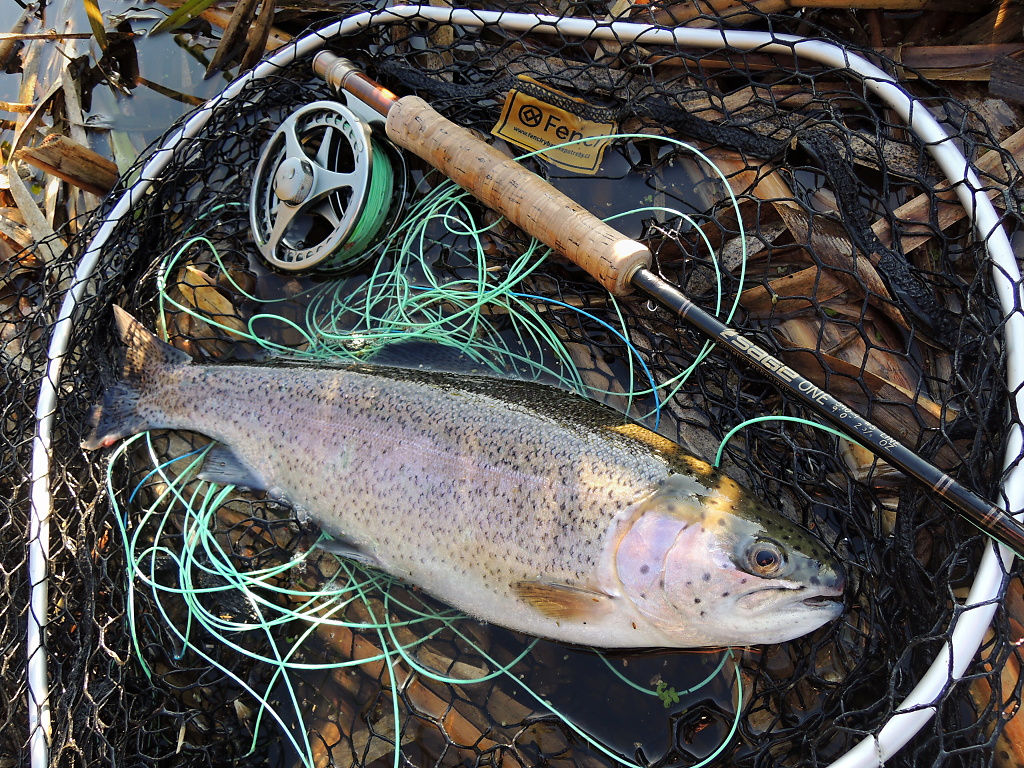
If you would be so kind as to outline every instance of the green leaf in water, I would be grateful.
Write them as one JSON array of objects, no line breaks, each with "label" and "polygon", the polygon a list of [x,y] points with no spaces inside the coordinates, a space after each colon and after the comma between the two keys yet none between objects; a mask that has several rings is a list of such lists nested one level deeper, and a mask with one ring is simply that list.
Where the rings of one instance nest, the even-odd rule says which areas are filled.
[{"label": "green leaf in water", "polygon": [[213,5],[216,0],[187,0],[184,4],[156,25],[155,25],[149,34],[154,34],[175,29],[196,17]]},{"label": "green leaf in water", "polygon": [[97,4],[96,0],[83,0],[85,11],[94,36],[101,51],[106,51],[108,44],[108,39],[105,30],[102,14]]}]

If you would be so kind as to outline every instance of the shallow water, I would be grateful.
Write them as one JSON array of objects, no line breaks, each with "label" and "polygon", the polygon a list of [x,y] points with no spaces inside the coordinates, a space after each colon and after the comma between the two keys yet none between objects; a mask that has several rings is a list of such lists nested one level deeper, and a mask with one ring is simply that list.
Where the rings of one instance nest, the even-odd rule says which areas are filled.
[{"label": "shallow water", "polygon": [[[38,48],[38,76],[32,103],[36,103],[59,78],[61,69],[69,58],[86,57],[87,69],[80,80],[85,121],[93,149],[115,159],[122,168],[184,113],[219,92],[233,75],[223,72],[204,80],[205,65],[213,50],[207,50],[207,39],[202,33],[202,25],[193,25],[195,33],[163,33],[149,38],[146,34],[167,12],[158,3],[141,5],[124,0],[105,0],[100,4],[107,30],[132,31],[140,36],[111,42],[105,55],[93,38],[58,41],[32,41],[24,44]],[[91,29],[81,0],[60,0],[44,9],[43,20],[34,20],[25,32],[57,31],[67,33],[90,33]],[[18,102],[24,73],[0,73],[0,100]],[[15,0],[0,0],[0,27],[6,33],[23,12]]]}]

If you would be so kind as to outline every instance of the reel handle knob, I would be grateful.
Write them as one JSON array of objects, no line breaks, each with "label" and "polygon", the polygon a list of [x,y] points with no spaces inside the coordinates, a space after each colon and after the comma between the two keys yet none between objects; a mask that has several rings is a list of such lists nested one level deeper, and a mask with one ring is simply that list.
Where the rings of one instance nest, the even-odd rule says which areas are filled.
[{"label": "reel handle knob", "polygon": [[648,248],[616,231],[545,181],[470,132],[446,119],[418,97],[406,96],[392,104],[387,112],[386,131],[391,141],[419,156],[489,207],[503,215],[523,230],[584,269],[614,295],[630,293],[632,276],[640,269],[649,267],[653,258]]}]

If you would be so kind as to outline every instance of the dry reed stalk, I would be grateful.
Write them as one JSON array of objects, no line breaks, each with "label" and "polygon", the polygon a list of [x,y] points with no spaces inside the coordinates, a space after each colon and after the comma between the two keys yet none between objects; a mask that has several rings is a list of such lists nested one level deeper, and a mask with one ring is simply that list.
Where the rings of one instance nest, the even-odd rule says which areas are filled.
[{"label": "dry reed stalk", "polygon": [[237,49],[241,47],[249,35],[251,26],[259,0],[237,0],[234,6],[227,24],[224,28],[218,45],[207,67],[205,75],[206,79],[223,68],[224,64],[233,58]]}]

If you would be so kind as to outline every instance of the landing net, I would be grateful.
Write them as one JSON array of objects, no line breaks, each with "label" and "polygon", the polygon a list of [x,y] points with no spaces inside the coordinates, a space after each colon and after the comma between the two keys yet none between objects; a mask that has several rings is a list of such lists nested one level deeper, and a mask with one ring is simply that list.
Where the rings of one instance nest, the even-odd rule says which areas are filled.
[{"label": "landing net", "polygon": [[[925,490],[834,435],[798,421],[770,420],[746,425],[724,445],[723,467],[783,513],[813,528],[847,567],[849,608],[840,621],[789,644],[715,654],[600,655],[532,640],[454,616],[414,592],[313,548],[317,534],[280,503],[198,484],[190,474],[204,444],[191,436],[155,434],[119,449],[111,462],[80,450],[87,414],[115,369],[109,307],[116,302],[201,360],[260,359],[268,349],[315,357],[367,356],[426,323],[454,365],[554,380],[630,412],[709,460],[729,431],[754,416],[809,417],[791,397],[636,296],[613,300],[578,269],[542,251],[414,161],[403,169],[412,191],[401,216],[360,271],[349,275],[281,278],[256,260],[247,215],[249,188],[263,145],[291,110],[333,96],[302,56],[272,74],[252,80],[215,109],[197,134],[173,145],[163,170],[125,216],[110,204],[74,237],[60,260],[35,265],[20,298],[2,304],[5,347],[4,498],[11,499],[2,552],[6,610],[0,626],[5,648],[22,649],[28,613],[26,553],[34,414],[53,323],[69,289],[82,290],[57,392],[50,471],[49,617],[45,644],[53,712],[51,754],[54,765],[217,764],[329,765],[820,765],[835,761],[883,726],[937,658],[974,578],[988,540]],[[705,307],[732,321],[794,368],[987,498],[998,499],[1008,435],[1020,421],[1004,382],[1007,355],[989,255],[947,190],[926,148],[856,74],[777,53],[576,38],[547,26],[520,30],[439,23],[424,15],[376,25],[327,42],[398,94],[418,93],[451,120],[488,136],[511,89],[555,88],[564,110],[635,136],[612,139],[596,176],[561,170],[537,156],[523,162],[656,253],[655,270]],[[889,764],[986,765],[1010,748],[1002,730],[1019,703],[1020,579],[1014,576],[978,657],[943,693],[935,716]],[[1019,229],[1020,170],[977,115],[920,77],[908,86],[976,164],[1011,236]],[[1,753],[27,761],[25,657],[6,654]],[[797,17],[752,13],[741,22],[750,30],[808,34]],[[674,22],[675,8],[654,3],[627,11],[638,21]],[[98,236],[104,244],[94,272],[75,278],[75,265]],[[418,293],[433,280],[439,286],[428,302]],[[574,4],[564,18],[590,14]],[[415,208],[430,198],[434,216]]]}]

